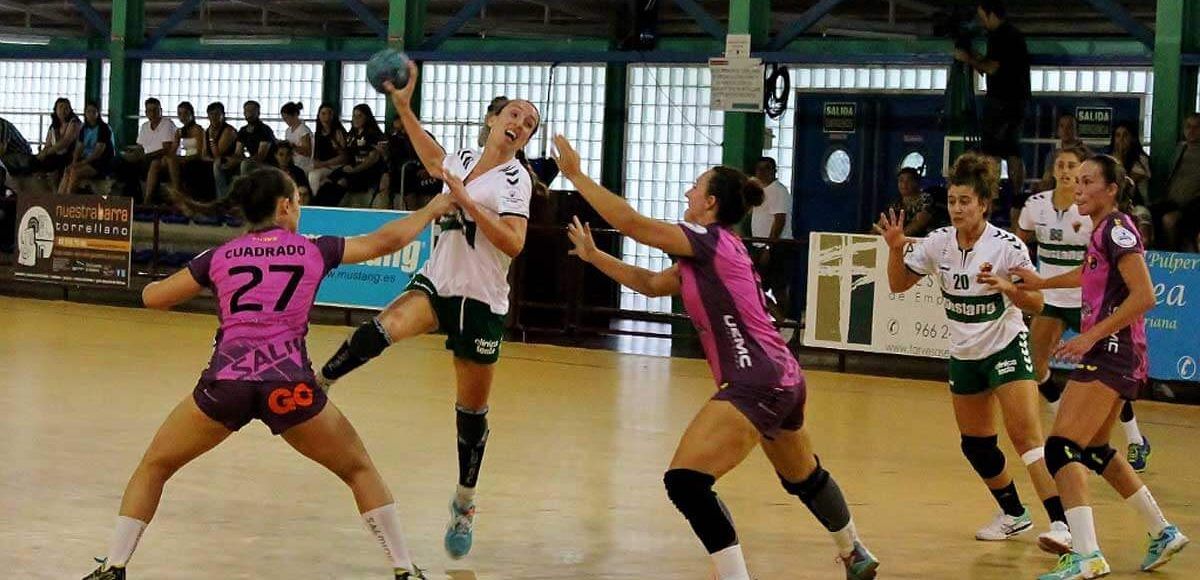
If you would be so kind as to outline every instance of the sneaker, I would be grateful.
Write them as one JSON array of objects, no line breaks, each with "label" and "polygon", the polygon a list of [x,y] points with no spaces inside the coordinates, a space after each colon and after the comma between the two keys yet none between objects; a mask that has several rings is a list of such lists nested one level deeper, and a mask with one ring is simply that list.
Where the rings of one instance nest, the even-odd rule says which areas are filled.
[{"label": "sneaker", "polygon": [[870,580],[876,578],[876,571],[879,566],[878,560],[859,542],[855,540],[852,552],[846,556],[839,556],[838,560],[845,565],[846,573],[846,580]]},{"label": "sneaker", "polygon": [[427,580],[422,570],[414,564],[412,571],[401,568],[395,568],[395,580]]},{"label": "sneaker", "polygon": [[1009,539],[1032,528],[1032,522],[1029,510],[1026,506],[1021,516],[1011,516],[1001,512],[987,525],[976,532],[976,539],[982,541],[1001,541]]},{"label": "sneaker", "polygon": [[1175,525],[1170,525],[1161,532],[1157,538],[1151,538],[1147,554],[1141,566],[1141,571],[1152,571],[1167,563],[1170,559],[1190,542],[1189,538],[1182,534]]},{"label": "sneaker", "polygon": [[1038,536],[1038,545],[1040,549],[1049,553],[1061,556],[1071,551],[1072,537],[1066,522],[1051,522],[1050,529]]},{"label": "sneaker", "polygon": [[1147,438],[1143,435],[1141,444],[1134,443],[1128,445],[1127,456],[1128,462],[1136,472],[1141,473],[1146,470],[1151,452],[1151,446]]},{"label": "sneaker", "polygon": [[1037,580],[1084,580],[1098,578],[1109,575],[1111,569],[1099,550],[1087,555],[1070,552],[1061,556],[1056,566],[1051,572],[1039,576]]},{"label": "sneaker", "polygon": [[451,517],[444,538],[444,547],[449,556],[453,559],[459,559],[467,555],[471,549],[473,537],[473,528],[475,513],[475,507],[474,503],[461,508],[454,499],[450,504],[450,511]]},{"label": "sneaker", "polygon": [[104,559],[96,559],[100,566],[97,569],[82,579],[84,580],[124,580],[126,576],[124,567],[106,567]]}]

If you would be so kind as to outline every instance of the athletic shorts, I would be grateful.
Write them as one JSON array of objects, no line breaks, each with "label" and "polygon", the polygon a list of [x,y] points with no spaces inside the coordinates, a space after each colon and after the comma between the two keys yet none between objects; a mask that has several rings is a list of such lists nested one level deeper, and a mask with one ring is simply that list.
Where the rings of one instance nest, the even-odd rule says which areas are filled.
[{"label": "athletic shorts", "polygon": [[454,296],[446,297],[440,296],[432,282],[425,276],[417,274],[404,290],[415,290],[425,293],[429,298],[439,324],[439,329],[447,334],[445,348],[453,352],[455,356],[480,364],[489,365],[497,362],[505,328],[505,317],[494,313],[488,304],[474,299]]},{"label": "athletic shorts", "polygon": [[277,435],[318,415],[327,403],[327,396],[324,390],[311,386],[311,382],[229,381],[210,381],[202,379],[194,389],[193,398],[200,409],[208,416],[233,431],[237,431],[253,419],[261,420],[270,430],[272,434]]},{"label": "athletic shorts", "polygon": [[772,439],[781,431],[794,431],[800,429],[804,421],[804,411],[806,400],[806,383],[802,380],[799,384],[788,386],[773,386],[769,387],[734,384],[724,384],[711,399],[730,402],[749,419],[764,438]]},{"label": "athletic shorts", "polygon": [[1079,382],[1089,382],[1098,381],[1117,392],[1121,398],[1128,400],[1136,400],[1147,379],[1134,377],[1133,364],[1125,357],[1116,356],[1107,352],[1105,348],[1105,341],[1099,341],[1082,359],[1071,372],[1069,380]]},{"label": "athletic shorts", "polygon": [[1068,308],[1055,306],[1046,304],[1039,316],[1056,319],[1062,321],[1066,328],[1077,333],[1080,331],[1081,312],[1081,308]]},{"label": "athletic shorts", "polygon": [[1003,349],[985,358],[976,360],[962,360],[951,357],[949,365],[949,381],[951,393],[958,395],[971,395],[978,394],[1011,382],[1021,380],[1036,381],[1035,374],[1028,342],[1028,333],[1022,332],[1017,336]]}]

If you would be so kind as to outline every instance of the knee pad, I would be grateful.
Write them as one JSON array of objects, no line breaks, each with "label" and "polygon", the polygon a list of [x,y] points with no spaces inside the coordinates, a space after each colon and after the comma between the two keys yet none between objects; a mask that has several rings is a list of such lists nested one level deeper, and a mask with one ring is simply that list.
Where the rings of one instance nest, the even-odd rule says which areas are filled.
[{"label": "knee pad", "polygon": [[1128,422],[1135,418],[1134,412],[1131,401],[1126,400],[1124,403],[1120,415],[1120,422]]},{"label": "knee pad", "polygon": [[737,543],[737,536],[727,510],[712,488],[716,480],[715,476],[688,469],[671,469],[664,474],[663,480],[669,498],[689,523],[707,551],[712,554]]},{"label": "knee pad", "polygon": [[376,357],[392,343],[384,326],[376,317],[372,320],[359,326],[349,339],[348,344],[350,353],[361,359],[366,360]]},{"label": "knee pad", "polygon": [[980,477],[984,479],[989,479],[1001,475],[1006,465],[1005,456],[998,446],[998,437],[994,435],[986,437],[980,437],[964,435],[961,438],[961,448],[964,455]]},{"label": "knee pad", "polygon": [[1080,445],[1066,438],[1058,436],[1050,436],[1044,445],[1046,465],[1052,477],[1056,475],[1059,471],[1071,462],[1082,462],[1083,456],[1083,450]]},{"label": "knee pad", "polygon": [[1116,450],[1107,444],[1102,446],[1088,447],[1083,450],[1082,458],[1080,462],[1098,475],[1102,475],[1113,458],[1116,454]]},{"label": "knee pad", "polygon": [[476,447],[486,442],[488,431],[487,408],[475,411],[456,405],[456,424],[459,442],[469,447]]},{"label": "knee pad", "polygon": [[805,480],[798,482],[789,482],[779,474],[780,481],[784,489],[790,494],[797,497],[807,504],[815,498],[828,483],[830,479],[830,474],[822,467],[819,462],[816,468]]}]

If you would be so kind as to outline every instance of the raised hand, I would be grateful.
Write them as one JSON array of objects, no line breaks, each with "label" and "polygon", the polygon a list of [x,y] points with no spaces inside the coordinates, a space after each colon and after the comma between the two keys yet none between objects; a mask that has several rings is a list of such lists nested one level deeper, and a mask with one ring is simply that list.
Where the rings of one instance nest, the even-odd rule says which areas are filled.
[{"label": "raised hand", "polygon": [[577,216],[574,216],[572,223],[568,224],[568,237],[575,247],[568,253],[578,257],[589,264],[598,251],[591,233],[589,224],[582,224]]},{"label": "raised hand", "polygon": [[1013,271],[1013,274],[1019,277],[1020,281],[1016,283],[1017,287],[1024,290],[1040,290],[1045,288],[1045,279],[1040,276],[1035,270],[1021,268]]},{"label": "raised hand", "polygon": [[898,214],[893,209],[889,209],[887,213],[881,213],[879,222],[874,227],[874,231],[883,237],[890,249],[897,251],[903,251],[906,244],[909,240],[905,234],[904,225],[904,220],[905,214],[902,209]]},{"label": "raised hand", "polygon": [[461,178],[449,172],[443,172],[443,178],[444,182],[449,188],[449,196],[454,203],[461,207],[469,206],[473,203],[469,195]]},{"label": "raised hand", "polygon": [[402,111],[410,109],[412,96],[415,90],[416,85],[419,72],[417,65],[413,62],[409,61],[407,66],[408,70],[408,83],[403,87],[397,87],[389,81],[385,81],[384,85],[393,104],[398,111]]},{"label": "raised hand", "polygon": [[554,150],[553,154],[557,161],[560,170],[568,179],[581,174],[581,166],[580,157],[565,136],[558,134],[553,138]]}]

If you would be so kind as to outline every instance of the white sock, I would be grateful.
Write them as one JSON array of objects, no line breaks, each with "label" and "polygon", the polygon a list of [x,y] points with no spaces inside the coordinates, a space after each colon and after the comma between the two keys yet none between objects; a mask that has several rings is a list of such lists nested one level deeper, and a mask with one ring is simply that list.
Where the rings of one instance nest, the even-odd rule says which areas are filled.
[{"label": "white sock", "polygon": [[852,552],[854,548],[854,542],[858,540],[858,537],[855,525],[852,519],[842,529],[831,533],[837,547],[840,556],[846,556]]},{"label": "white sock", "polygon": [[1143,437],[1139,428],[1136,416],[1126,422],[1122,421],[1121,424],[1123,430],[1128,444],[1136,444],[1141,445],[1143,442]]},{"label": "white sock", "polygon": [[460,507],[465,507],[473,505],[476,491],[474,487],[465,487],[459,484],[456,489],[455,500],[456,505]]},{"label": "white sock", "polygon": [[400,568],[411,571],[413,566],[409,551],[405,543],[398,513],[395,504],[391,503],[362,514],[364,523],[391,560],[393,568]]},{"label": "white sock", "polygon": [[139,541],[148,524],[136,519],[124,516],[118,516],[112,540],[105,564],[110,567],[125,567],[136,548]]},{"label": "white sock", "polygon": [[734,545],[712,554],[710,554],[717,569],[717,576],[718,580],[750,580],[750,578],[739,543]]},{"label": "white sock", "polygon": [[1170,525],[1147,487],[1143,486],[1137,491],[1126,499],[1126,502],[1138,512],[1147,528],[1148,532],[1154,537],[1159,536],[1163,530]]},{"label": "white sock", "polygon": [[1098,551],[1099,547],[1096,535],[1092,508],[1088,505],[1065,509],[1066,519],[1072,535],[1072,544],[1074,552],[1085,555]]}]

